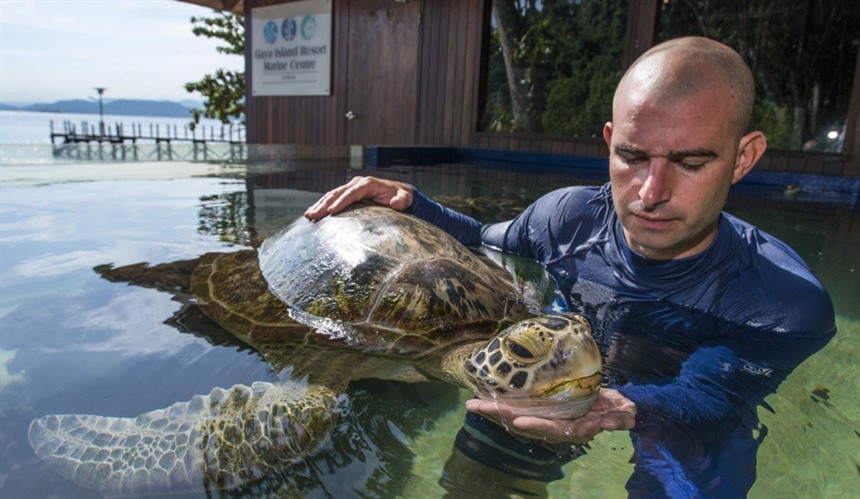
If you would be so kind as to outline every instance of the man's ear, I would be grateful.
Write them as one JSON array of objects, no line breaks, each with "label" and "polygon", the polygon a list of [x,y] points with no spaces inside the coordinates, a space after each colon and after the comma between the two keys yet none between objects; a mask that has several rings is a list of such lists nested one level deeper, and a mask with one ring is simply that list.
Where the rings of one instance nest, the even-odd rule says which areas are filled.
[{"label": "man's ear", "polygon": [[606,143],[607,147],[611,148],[612,125],[612,122],[606,122],[603,128],[603,136]]},{"label": "man's ear", "polygon": [[749,173],[763,155],[767,147],[765,135],[760,131],[753,131],[743,136],[740,140],[737,159],[732,178],[732,184],[736,183]]}]

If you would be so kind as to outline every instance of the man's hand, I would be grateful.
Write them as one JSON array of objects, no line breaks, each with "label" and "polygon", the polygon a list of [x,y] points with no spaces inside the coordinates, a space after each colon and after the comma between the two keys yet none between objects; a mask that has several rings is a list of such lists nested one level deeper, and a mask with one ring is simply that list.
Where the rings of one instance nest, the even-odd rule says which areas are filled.
[{"label": "man's hand", "polygon": [[405,210],[411,206],[413,195],[411,186],[404,183],[371,177],[355,177],[346,184],[331,190],[305,211],[304,216],[313,221],[319,220],[330,214],[337,214],[356,202],[364,200],[369,200],[381,205],[388,206],[399,211]]},{"label": "man's hand", "polygon": [[480,414],[502,424],[510,431],[521,436],[554,444],[561,443],[583,444],[591,440],[601,431],[628,430],[635,426],[636,405],[614,389],[601,388],[598,397],[588,413],[576,419],[545,419],[529,416],[518,416],[514,409],[492,402],[475,399],[467,401],[466,406],[467,410]]}]

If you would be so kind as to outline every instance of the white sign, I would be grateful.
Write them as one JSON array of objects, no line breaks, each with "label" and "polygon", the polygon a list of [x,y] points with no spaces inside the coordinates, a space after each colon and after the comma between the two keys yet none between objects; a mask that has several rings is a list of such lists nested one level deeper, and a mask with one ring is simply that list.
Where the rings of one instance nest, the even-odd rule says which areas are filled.
[{"label": "white sign", "polygon": [[251,18],[252,63],[251,68],[252,96],[289,96],[330,95],[331,73],[332,24],[331,19],[331,0],[310,0],[287,3],[252,9]]}]

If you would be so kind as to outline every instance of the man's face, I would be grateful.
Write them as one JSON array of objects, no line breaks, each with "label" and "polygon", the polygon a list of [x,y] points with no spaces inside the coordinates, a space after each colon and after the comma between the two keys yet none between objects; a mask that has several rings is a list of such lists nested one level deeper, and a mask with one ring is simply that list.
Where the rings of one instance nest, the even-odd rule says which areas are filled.
[{"label": "man's face", "polygon": [[626,240],[634,251],[649,258],[663,260],[692,256],[706,249],[715,236],[719,215],[727,198],[729,187],[747,172],[737,170],[739,142],[731,127],[730,107],[725,100],[725,94],[717,90],[706,90],[669,105],[654,105],[641,91],[619,91],[613,107],[613,121],[604,127],[604,137],[610,150],[609,167],[614,206],[623,226]]}]

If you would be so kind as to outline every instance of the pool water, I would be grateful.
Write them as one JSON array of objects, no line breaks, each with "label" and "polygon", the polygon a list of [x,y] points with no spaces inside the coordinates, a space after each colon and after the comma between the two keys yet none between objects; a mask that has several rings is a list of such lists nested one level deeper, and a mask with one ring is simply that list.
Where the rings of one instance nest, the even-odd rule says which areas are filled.
[{"label": "pool water", "polygon": [[[94,493],[62,478],[35,456],[26,439],[30,420],[44,415],[65,413],[133,416],[224,387],[278,379],[277,373],[250,347],[188,312],[170,292],[106,281],[92,269],[103,264],[161,263],[193,258],[204,253],[254,247],[268,235],[295,218],[322,193],[358,174],[374,174],[413,183],[441,202],[487,222],[510,218],[542,193],[563,185],[603,183],[601,173],[558,169],[529,172],[461,165],[367,169],[334,162],[308,162],[279,168],[207,168],[181,163],[151,164],[144,175],[138,165],[40,167],[0,167],[0,449],[0,497],[92,497]],[[860,493],[860,400],[857,387],[860,364],[860,213],[851,202],[820,204],[781,190],[744,188],[731,197],[730,211],[785,240],[805,258],[830,291],[836,305],[838,334],[827,346],[796,369],[758,412],[769,432],[758,452],[757,479],[749,497],[858,497]],[[361,380],[348,388],[349,412],[321,453],[239,491],[241,496],[410,497],[473,496],[476,489],[488,496],[519,494],[533,486],[506,482],[488,471],[451,459],[454,438],[462,424],[469,393],[448,384]],[[625,431],[598,435],[585,456],[565,466],[565,478],[550,484],[545,492],[552,497],[623,497],[633,448]],[[456,478],[446,468],[461,467]],[[186,497],[206,497],[203,491]]]}]

